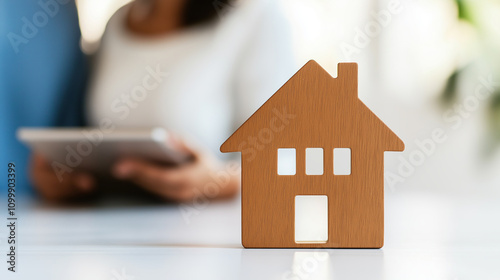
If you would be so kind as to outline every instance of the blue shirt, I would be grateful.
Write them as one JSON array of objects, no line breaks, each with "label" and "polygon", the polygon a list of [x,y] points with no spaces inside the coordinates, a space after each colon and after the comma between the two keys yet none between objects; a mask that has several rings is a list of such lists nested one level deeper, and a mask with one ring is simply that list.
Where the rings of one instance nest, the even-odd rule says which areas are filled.
[{"label": "blue shirt", "polygon": [[[28,170],[29,149],[17,140],[16,131],[19,126],[38,127],[61,126],[78,126],[83,124],[83,95],[87,73],[85,57],[80,48],[80,33],[76,8],[73,1],[63,0],[18,0],[14,1],[0,1],[0,162],[0,182],[6,182],[8,161],[16,163],[17,193],[30,193]],[[6,186],[1,186],[0,198],[6,194]]]}]

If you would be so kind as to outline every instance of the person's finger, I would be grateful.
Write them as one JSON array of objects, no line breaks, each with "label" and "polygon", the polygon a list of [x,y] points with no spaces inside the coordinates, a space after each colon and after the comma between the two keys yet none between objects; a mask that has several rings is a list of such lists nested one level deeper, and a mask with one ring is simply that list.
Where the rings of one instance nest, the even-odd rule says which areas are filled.
[{"label": "person's finger", "polygon": [[134,159],[127,159],[120,162],[114,167],[113,172],[116,177],[120,179],[146,179],[154,181],[158,181],[162,174],[162,168],[148,162],[140,160]]},{"label": "person's finger", "polygon": [[77,173],[72,177],[73,181],[73,184],[81,191],[86,193],[94,189],[95,185],[95,180],[93,176],[87,173]]},{"label": "person's finger", "polygon": [[53,185],[52,188],[66,187],[72,184],[72,173],[66,172],[60,176],[57,176],[55,172],[46,158],[39,154],[33,154],[31,161],[31,172],[34,178],[37,178],[37,182],[44,182],[43,186],[44,185]]},{"label": "person's finger", "polygon": [[34,153],[32,157],[32,161],[34,165],[39,166],[46,165],[47,162],[44,157],[37,153]]},{"label": "person's finger", "polygon": [[149,191],[164,197],[174,197],[183,191],[186,173],[183,168],[172,168],[172,169],[163,167],[140,160],[126,160],[117,164],[114,169],[113,172],[116,177],[120,179],[128,179]]},{"label": "person's finger", "polygon": [[113,172],[116,177],[120,179],[128,179],[141,182],[152,186],[159,185],[177,185],[180,180],[181,173],[177,172],[183,168],[168,168],[144,161],[140,160],[132,160],[128,159],[130,160],[125,160],[117,164],[114,169]]},{"label": "person's finger", "polygon": [[53,201],[57,201],[74,197],[90,192],[94,189],[95,181],[91,174],[75,172],[62,174],[62,177],[58,177],[46,160],[41,155],[33,155],[31,162],[31,177],[35,187],[42,196]]},{"label": "person's finger", "polygon": [[195,161],[203,159],[208,159],[212,158],[212,154],[208,151],[201,145],[192,140],[190,140],[174,135],[175,136],[171,136],[170,141],[172,141],[177,149],[191,155],[192,159]]},{"label": "person's finger", "polygon": [[[95,189],[95,181],[94,177],[86,173],[82,173],[76,172],[66,176],[62,181],[58,181],[57,177],[52,175],[53,182],[54,182],[51,186],[47,186],[52,190],[53,196],[57,199],[64,199],[75,198],[80,196],[85,195],[91,192]],[[49,181],[50,179],[46,180]]]},{"label": "person's finger", "polygon": [[167,140],[167,145],[171,146],[176,150],[178,150],[187,154],[192,154],[195,152],[191,146],[187,144],[185,140],[179,136],[174,134],[170,134]]},{"label": "person's finger", "polygon": [[50,163],[48,161],[45,157],[41,155],[36,153],[37,154],[33,154],[31,162],[32,162],[33,167],[37,169],[38,170],[46,170],[51,169]]}]

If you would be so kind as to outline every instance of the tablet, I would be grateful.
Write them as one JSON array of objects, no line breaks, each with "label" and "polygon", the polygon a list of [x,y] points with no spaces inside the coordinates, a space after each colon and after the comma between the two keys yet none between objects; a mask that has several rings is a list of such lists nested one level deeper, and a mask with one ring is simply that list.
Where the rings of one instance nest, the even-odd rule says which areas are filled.
[{"label": "tablet", "polygon": [[82,170],[100,173],[109,173],[113,165],[117,160],[129,157],[142,159],[162,164],[180,164],[188,159],[188,155],[177,148],[175,142],[166,129],[160,128],[132,129],[116,129],[104,131],[98,128],[87,128],[20,128],[17,132],[18,139],[27,144],[30,148],[46,157],[54,168],[65,168]]}]

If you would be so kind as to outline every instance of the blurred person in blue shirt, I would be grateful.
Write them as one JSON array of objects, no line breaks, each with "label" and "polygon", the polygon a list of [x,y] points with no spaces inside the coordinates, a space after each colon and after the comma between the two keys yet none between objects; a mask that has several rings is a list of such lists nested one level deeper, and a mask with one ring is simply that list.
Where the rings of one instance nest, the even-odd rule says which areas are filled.
[{"label": "blurred person in blue shirt", "polygon": [[0,168],[3,178],[7,178],[7,162],[14,162],[16,166],[16,175],[17,193],[30,193],[30,183],[28,177],[28,167],[29,149],[16,139],[16,129],[21,126],[37,127],[60,126],[76,126],[83,125],[83,95],[85,88],[87,70],[85,57],[80,48],[80,32],[75,2],[66,0],[16,0],[16,1],[0,1],[0,132],[1,162],[5,168]]}]

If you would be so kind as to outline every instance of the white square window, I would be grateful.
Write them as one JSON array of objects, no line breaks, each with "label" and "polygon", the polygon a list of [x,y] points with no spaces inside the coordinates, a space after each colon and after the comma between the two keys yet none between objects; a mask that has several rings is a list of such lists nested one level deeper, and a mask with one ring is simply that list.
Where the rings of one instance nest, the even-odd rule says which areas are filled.
[{"label": "white square window", "polygon": [[334,156],[334,164],[333,169],[334,175],[350,175],[351,173],[351,149],[349,148],[335,148],[333,152]]},{"label": "white square window", "polygon": [[323,173],[323,160],[324,162],[323,155],[323,149],[321,148],[306,148],[306,174],[309,175],[322,175]]},{"label": "white square window", "polygon": [[279,150],[278,148],[277,167],[278,175],[295,175],[296,173],[296,149],[292,148],[280,148]]}]

